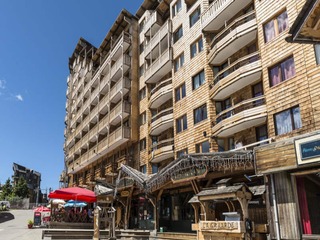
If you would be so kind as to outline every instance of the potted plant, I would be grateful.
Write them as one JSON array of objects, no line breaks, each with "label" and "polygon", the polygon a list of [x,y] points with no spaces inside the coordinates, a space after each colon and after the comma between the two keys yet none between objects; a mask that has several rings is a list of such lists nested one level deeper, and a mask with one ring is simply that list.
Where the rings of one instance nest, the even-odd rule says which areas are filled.
[{"label": "potted plant", "polygon": [[33,226],[33,220],[29,219],[28,222],[28,227],[30,230]]}]

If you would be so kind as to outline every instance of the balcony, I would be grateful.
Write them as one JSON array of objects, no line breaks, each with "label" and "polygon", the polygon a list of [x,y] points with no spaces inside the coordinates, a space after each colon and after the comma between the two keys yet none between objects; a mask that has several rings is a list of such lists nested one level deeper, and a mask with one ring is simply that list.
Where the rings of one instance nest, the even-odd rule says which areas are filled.
[{"label": "balcony", "polygon": [[170,109],[166,109],[160,112],[154,116],[152,117],[151,122],[150,135],[151,135],[155,136],[168,129],[173,127],[173,108],[168,108]]},{"label": "balcony", "polygon": [[173,138],[167,140],[161,141],[156,144],[152,145],[151,150],[152,150],[151,155],[152,155],[151,162],[154,163],[158,163],[164,160],[175,157],[174,156],[174,142]]},{"label": "balcony", "polygon": [[157,84],[151,91],[150,101],[149,107],[152,108],[157,108],[166,102],[173,97],[172,92],[172,78],[171,78]]},{"label": "balcony", "polygon": [[261,64],[260,56],[258,52],[256,52],[239,59],[226,68],[219,72],[215,77],[211,85],[210,95],[213,100],[222,100],[226,98],[232,94],[245,87],[252,84],[261,78],[262,69]]},{"label": "balcony", "polygon": [[128,94],[130,87],[131,89],[131,83],[130,79],[124,77],[114,85],[110,91],[110,101],[114,103],[118,103],[121,98],[121,96],[124,96],[127,92]]},{"label": "balcony", "polygon": [[122,69],[124,74],[130,67],[131,65],[131,59],[129,55],[125,54],[117,60],[114,64],[111,69],[110,79],[113,81],[115,81],[119,79],[122,75],[122,71],[121,71]]},{"label": "balcony", "polygon": [[209,7],[201,16],[201,21],[202,31],[216,31],[218,30],[227,22],[241,10],[245,8],[248,4],[252,2],[252,0],[243,0],[239,1],[235,0],[216,0],[211,3]]},{"label": "balcony", "polygon": [[146,83],[155,83],[164,76],[172,70],[172,62],[171,64],[172,56],[172,50],[171,48],[167,48],[149,67],[146,71],[145,73],[145,77]]},{"label": "balcony", "polygon": [[264,96],[261,96],[243,101],[230,108],[226,109],[216,116],[216,122],[212,129],[214,136],[219,137],[227,137],[235,134],[236,133],[252,127],[260,125],[266,122],[267,118],[267,113]]},{"label": "balcony", "polygon": [[146,36],[153,36],[159,29],[162,24],[162,20],[160,14],[156,11],[154,11],[150,17],[146,22],[144,26],[144,31]]},{"label": "balcony", "polygon": [[110,117],[109,121],[110,125],[115,125],[119,123],[120,123],[121,119],[125,119],[128,115],[129,116],[131,110],[131,106],[128,102],[124,101],[118,104],[112,109],[110,113]]},{"label": "balcony", "polygon": [[168,21],[154,34],[151,39],[146,45],[144,51],[146,57],[151,51],[153,49],[159,44],[160,44],[161,40],[163,40],[168,33],[171,33],[171,26],[169,21]]},{"label": "balcony", "polygon": [[115,44],[110,54],[110,58],[113,60],[115,60],[119,58],[122,53],[126,51],[129,47],[131,43],[131,39],[129,34],[125,32],[123,32],[118,38],[115,42]]},{"label": "balcony", "polygon": [[211,43],[211,48],[210,52],[208,56],[209,62],[214,65],[219,65],[223,63],[226,59],[244,47],[257,38],[257,25],[255,17],[255,12],[253,11],[236,19],[229,25],[218,34],[214,38]]},{"label": "balcony", "polygon": [[130,139],[131,131],[129,127],[123,126],[121,126],[118,128],[109,135],[110,136],[101,141],[98,145],[98,152],[104,155],[106,153],[114,149],[122,144],[126,142]]}]

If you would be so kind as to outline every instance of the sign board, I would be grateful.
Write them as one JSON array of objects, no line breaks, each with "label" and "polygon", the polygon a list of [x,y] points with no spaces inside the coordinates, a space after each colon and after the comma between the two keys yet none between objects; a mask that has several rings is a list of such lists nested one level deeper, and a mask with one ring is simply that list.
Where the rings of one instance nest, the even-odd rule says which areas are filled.
[{"label": "sign board", "polygon": [[200,225],[200,230],[204,232],[208,231],[209,232],[214,232],[219,233],[217,232],[224,233],[241,233],[245,232],[244,227],[244,222],[242,221],[200,221],[199,227]]},{"label": "sign board", "polygon": [[320,135],[314,135],[316,136],[312,136],[301,139],[295,140],[295,147],[298,165],[302,165],[304,164],[320,162]]},{"label": "sign board", "polygon": [[40,226],[41,224],[41,212],[35,212],[34,215],[34,224],[32,225],[36,226]]}]

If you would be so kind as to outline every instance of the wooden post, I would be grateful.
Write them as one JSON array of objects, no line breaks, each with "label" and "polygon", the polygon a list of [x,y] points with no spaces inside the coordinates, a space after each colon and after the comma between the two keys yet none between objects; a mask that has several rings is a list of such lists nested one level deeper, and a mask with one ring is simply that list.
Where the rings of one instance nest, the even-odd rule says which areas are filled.
[{"label": "wooden post", "polygon": [[100,214],[99,214],[100,212],[97,206],[94,211],[94,231],[93,240],[99,240],[100,238],[100,231],[99,233],[100,225]]}]

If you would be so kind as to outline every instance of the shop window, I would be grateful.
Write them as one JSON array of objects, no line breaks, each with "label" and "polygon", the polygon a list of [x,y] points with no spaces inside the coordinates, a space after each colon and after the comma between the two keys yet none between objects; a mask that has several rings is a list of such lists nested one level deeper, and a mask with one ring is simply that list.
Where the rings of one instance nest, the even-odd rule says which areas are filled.
[{"label": "shop window", "polygon": [[174,61],[174,71],[177,72],[184,64],[184,53],[180,54]]},{"label": "shop window", "polygon": [[284,31],[288,29],[288,16],[286,10],[279,15],[272,19],[263,26],[265,41],[266,43],[270,41]]},{"label": "shop window", "polygon": [[187,129],[187,115],[183,115],[183,116],[177,119],[176,120],[176,133],[179,133]]},{"label": "shop window", "polygon": [[297,106],[281,112],[274,115],[274,119],[275,125],[276,135],[279,135],[287,133],[300,128],[302,127],[302,123],[300,114],[300,110],[299,106]]},{"label": "shop window", "polygon": [[293,57],[292,56],[290,57],[270,68],[269,69],[269,76],[270,86],[274,86],[288,79],[293,77],[296,73],[295,69],[295,65]]},{"label": "shop window", "polygon": [[201,12],[200,5],[195,11],[190,14],[189,20],[190,24],[190,29],[200,18]]},{"label": "shop window", "polygon": [[206,153],[210,151],[210,145],[209,141],[207,141],[197,144],[196,145],[196,153]]},{"label": "shop window", "polygon": [[195,56],[203,50],[203,39],[201,38],[199,39],[195,42],[191,44],[190,49],[191,54],[191,58],[195,57]]},{"label": "shop window", "polygon": [[195,109],[194,112],[194,124],[196,124],[206,119],[207,119],[207,108],[206,104],[205,104],[200,107]]},{"label": "shop window", "polygon": [[204,70],[203,70],[197,74],[196,75],[192,77],[192,82],[193,90],[199,89],[198,88],[202,85],[203,85],[205,81],[205,77]]},{"label": "shop window", "polygon": [[185,83],[183,83],[183,84],[176,88],[175,91],[175,100],[176,102],[182,99],[186,96],[186,90]]},{"label": "shop window", "polygon": [[183,34],[183,30],[182,25],[173,33],[173,43],[176,43],[181,37],[182,39]]}]

